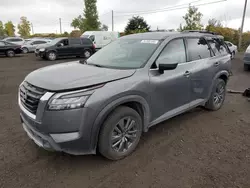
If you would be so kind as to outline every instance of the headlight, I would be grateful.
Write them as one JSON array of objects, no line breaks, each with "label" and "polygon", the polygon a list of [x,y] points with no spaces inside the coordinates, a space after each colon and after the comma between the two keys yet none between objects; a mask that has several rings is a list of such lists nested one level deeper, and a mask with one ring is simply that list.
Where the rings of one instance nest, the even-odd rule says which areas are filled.
[{"label": "headlight", "polygon": [[51,110],[67,110],[79,108],[82,108],[90,96],[94,93],[95,89],[102,87],[104,85],[100,85],[88,89],[77,91],[64,93],[60,93],[55,95],[49,100],[48,105],[48,109]]},{"label": "headlight", "polygon": [[42,52],[45,51],[45,48],[41,48],[41,49],[38,50]]}]

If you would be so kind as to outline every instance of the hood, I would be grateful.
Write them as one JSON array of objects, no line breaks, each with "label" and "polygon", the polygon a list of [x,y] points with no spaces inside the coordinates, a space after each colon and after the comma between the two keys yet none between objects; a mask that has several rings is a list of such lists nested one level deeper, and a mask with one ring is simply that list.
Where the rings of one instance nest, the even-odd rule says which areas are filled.
[{"label": "hood", "polygon": [[54,45],[49,44],[51,43],[47,43],[45,44],[41,44],[36,47],[36,49],[39,49],[49,47]]},{"label": "hood", "polygon": [[46,89],[52,91],[70,90],[73,89],[82,88],[94,85],[108,82],[124,78],[131,76],[135,73],[135,70],[123,70],[103,68],[88,65],[80,64],[77,60],[77,62],[64,63],[56,65],[54,65],[39,69],[30,73],[25,79],[26,81],[35,86]]}]

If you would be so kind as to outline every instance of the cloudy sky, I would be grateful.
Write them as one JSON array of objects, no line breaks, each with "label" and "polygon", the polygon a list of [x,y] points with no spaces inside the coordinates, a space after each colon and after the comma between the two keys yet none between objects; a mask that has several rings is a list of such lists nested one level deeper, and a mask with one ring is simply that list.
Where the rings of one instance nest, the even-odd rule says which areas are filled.
[{"label": "cloudy sky", "polygon": [[[186,12],[188,4],[194,5],[198,5],[199,10],[203,15],[202,22],[205,26],[209,18],[215,18],[222,21],[223,25],[228,27],[239,28],[241,24],[241,20],[244,4],[244,0],[163,0],[157,0],[153,1],[149,0],[97,0],[97,5],[100,21],[105,24],[111,29],[111,10],[114,10],[114,27],[115,31],[123,31],[129,18],[139,15],[144,17],[152,29],[175,29],[179,27],[180,23],[184,24],[182,17]],[[72,19],[82,13],[83,9],[83,0],[28,0],[22,1],[16,0],[12,1],[8,0],[0,0],[0,20],[4,22],[11,20],[16,26],[19,22],[19,18],[22,16],[26,16],[30,22],[32,22],[35,33],[60,33],[59,18],[62,18],[62,31],[70,32],[73,28],[69,27]],[[244,31],[250,30],[250,1],[247,7],[246,19],[245,22]],[[207,3],[222,1],[222,2],[210,4]]]}]

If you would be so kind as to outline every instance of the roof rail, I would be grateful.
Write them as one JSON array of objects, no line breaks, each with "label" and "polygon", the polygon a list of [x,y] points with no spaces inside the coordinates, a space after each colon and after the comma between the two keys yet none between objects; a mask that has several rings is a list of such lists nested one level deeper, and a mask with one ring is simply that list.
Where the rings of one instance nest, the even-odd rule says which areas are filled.
[{"label": "roof rail", "polygon": [[219,35],[217,33],[208,31],[206,30],[185,30],[181,32],[192,32],[205,33],[215,35]]}]

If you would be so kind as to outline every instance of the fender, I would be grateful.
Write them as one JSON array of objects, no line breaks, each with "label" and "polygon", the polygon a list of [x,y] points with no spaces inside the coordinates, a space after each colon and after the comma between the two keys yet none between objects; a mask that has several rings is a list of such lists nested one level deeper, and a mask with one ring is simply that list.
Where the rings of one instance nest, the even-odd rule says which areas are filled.
[{"label": "fender", "polygon": [[210,95],[211,95],[215,80],[219,78],[220,76],[225,75],[228,79],[230,75],[230,73],[228,71],[224,70],[219,72],[214,76],[214,77],[211,85],[209,91],[209,95],[207,101],[209,99]]},{"label": "fender", "polygon": [[142,97],[138,95],[129,95],[117,99],[113,101],[104,108],[98,115],[95,121],[94,122],[91,132],[91,145],[94,146],[94,147],[96,151],[96,148],[98,140],[100,130],[103,122],[110,113],[111,112],[117,107],[127,102],[137,102],[141,104],[143,108],[144,117],[143,122],[143,131],[146,132],[148,131],[148,128],[150,116],[150,109],[148,104],[146,100]]}]

